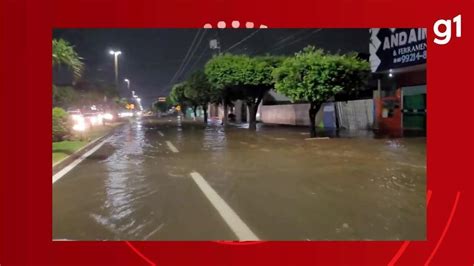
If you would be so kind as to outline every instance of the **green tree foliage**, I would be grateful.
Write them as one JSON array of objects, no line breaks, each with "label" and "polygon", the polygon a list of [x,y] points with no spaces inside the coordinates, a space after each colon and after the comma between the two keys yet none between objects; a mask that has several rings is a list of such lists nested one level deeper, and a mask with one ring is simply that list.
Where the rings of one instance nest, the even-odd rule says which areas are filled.
[{"label": "green tree foliage", "polygon": [[114,103],[115,105],[114,99],[118,99],[118,93],[114,86],[109,84],[99,82],[79,81],[74,87],[66,86],[57,86],[53,85],[53,107],[72,108],[82,108],[87,106],[96,105],[109,108],[115,108]]},{"label": "green tree foliage", "polygon": [[52,39],[52,66],[59,66],[63,65],[68,67],[73,71],[73,75],[76,80],[80,78],[83,72],[84,68],[84,64],[81,57],[77,53],[72,45],[68,42],[62,39]]},{"label": "green tree foliage", "polygon": [[196,110],[198,106],[202,107],[204,114],[204,123],[207,123],[207,108],[209,103],[218,101],[219,97],[220,97],[219,90],[212,86],[209,82],[204,72],[199,71],[192,74],[188,80],[184,90],[184,95],[192,105],[196,117]]},{"label": "green tree foliage", "polygon": [[169,97],[172,103],[176,105],[180,105],[183,116],[186,116],[186,107],[191,104],[189,100],[190,99],[187,99],[184,92],[189,83],[185,82],[180,82],[182,83],[175,84],[172,88],[171,93],[170,91]]},{"label": "green tree foliage", "polygon": [[166,97],[166,101],[162,102],[163,101],[157,101],[153,102],[152,107],[155,111],[158,111],[164,113],[168,111],[171,107],[173,104],[173,103],[170,99],[170,97]]},{"label": "green tree foliage", "polygon": [[67,112],[63,109],[59,107],[56,107],[52,109],[52,138],[53,142],[60,141],[64,140],[70,133],[70,131],[68,125],[68,116]]},{"label": "green tree foliage", "polygon": [[358,58],[355,54],[339,55],[328,54],[321,50],[310,46],[297,53],[292,57],[285,59],[281,65],[273,71],[273,75],[275,82],[275,89],[280,93],[285,95],[294,101],[308,101],[310,105],[309,115],[311,124],[310,129],[311,138],[316,136],[315,117],[322,104],[342,92],[349,93],[353,93],[364,88],[368,79],[370,67],[368,62]]},{"label": "green tree foliage", "polygon": [[59,107],[66,108],[70,107],[78,102],[79,98],[78,92],[72,87],[66,86],[67,87],[62,87],[53,85],[52,94],[52,98],[53,106],[55,107]]},{"label": "green tree foliage", "polygon": [[224,54],[213,58],[205,65],[205,72],[211,84],[219,90],[225,103],[239,99],[244,100],[247,104],[250,113],[249,122],[249,128],[254,129],[256,126],[256,115],[258,106],[266,92],[272,88],[274,83],[272,75],[273,69],[283,61],[281,57],[268,56],[252,57],[245,55],[240,55]]}]

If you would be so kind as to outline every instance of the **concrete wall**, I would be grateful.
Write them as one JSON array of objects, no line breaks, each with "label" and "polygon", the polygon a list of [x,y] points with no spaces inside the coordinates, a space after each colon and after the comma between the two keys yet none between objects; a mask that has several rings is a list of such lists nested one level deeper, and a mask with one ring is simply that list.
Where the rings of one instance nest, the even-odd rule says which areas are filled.
[{"label": "concrete wall", "polygon": [[[292,125],[310,125],[308,112],[310,104],[286,104],[284,105],[262,105],[260,109],[260,116],[263,123],[275,124]],[[321,123],[322,119],[323,108],[321,108],[316,117],[316,125],[319,125]]]},{"label": "concrete wall", "polygon": [[[334,104],[337,109],[337,113],[340,127],[348,129],[367,129],[372,127],[374,119],[374,107],[372,98],[365,100],[358,100],[345,102],[327,103],[321,108],[316,117],[316,125],[322,126],[323,117],[326,109],[326,118],[328,117],[328,113],[331,108],[324,108]],[[310,125],[308,112],[309,108],[309,104],[285,104],[283,105],[261,105],[261,121],[264,123],[290,125]],[[325,124],[324,127],[331,127],[331,124]]]}]

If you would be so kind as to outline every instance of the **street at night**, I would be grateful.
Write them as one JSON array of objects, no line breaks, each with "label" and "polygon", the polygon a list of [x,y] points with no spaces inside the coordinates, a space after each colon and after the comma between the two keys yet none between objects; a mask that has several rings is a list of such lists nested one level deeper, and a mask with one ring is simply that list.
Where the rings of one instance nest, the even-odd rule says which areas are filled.
[{"label": "street at night", "polygon": [[[426,28],[319,29],[259,29],[56,29],[53,34],[53,144],[52,189],[53,213],[52,236],[53,240],[148,240],[152,241],[205,240],[250,241],[263,240],[315,241],[322,240],[426,240],[426,59]],[[400,36],[411,36],[409,44]]]},{"label": "street at night", "polygon": [[[239,265],[306,266],[419,265],[430,266],[473,265],[472,164],[472,107],[472,28],[464,22],[472,21],[472,10],[464,0],[454,5],[396,1],[261,2],[197,1],[51,1],[11,0],[2,5],[5,17],[3,86],[3,147],[0,265],[52,265],[235,266]],[[454,138],[445,127],[463,128]]]},{"label": "street at night", "polygon": [[[193,121],[183,121],[176,116],[160,118],[140,118],[118,128],[106,139],[100,148],[53,184],[53,239],[74,240],[282,240],[366,240],[425,239],[425,138],[390,139],[376,138],[370,134],[326,138],[323,132],[317,139],[308,139],[306,128],[261,125],[254,133],[242,126],[229,126],[225,128],[215,123],[207,126]],[[230,208],[237,217],[225,212]],[[212,197],[213,190],[219,197]]]}]

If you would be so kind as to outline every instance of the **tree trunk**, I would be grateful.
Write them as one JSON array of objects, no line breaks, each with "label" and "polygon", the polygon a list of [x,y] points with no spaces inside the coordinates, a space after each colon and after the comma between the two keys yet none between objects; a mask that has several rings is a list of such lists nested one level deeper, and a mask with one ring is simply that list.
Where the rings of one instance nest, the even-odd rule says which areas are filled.
[{"label": "tree trunk", "polygon": [[225,101],[224,99],[223,104],[223,112],[222,125],[227,125],[228,115],[228,106],[226,102]]},{"label": "tree trunk", "polygon": [[256,117],[258,110],[258,108],[263,97],[259,97],[258,99],[257,97],[256,104],[254,99],[251,100],[253,101],[247,101],[247,104],[249,116],[248,120],[249,122],[249,129],[252,130],[256,130]]},{"label": "tree trunk", "polygon": [[251,130],[256,130],[256,107],[255,103],[251,102],[247,102],[247,106],[249,115],[248,122],[250,131]]},{"label": "tree trunk", "polygon": [[193,106],[193,108],[194,120],[196,120],[197,116],[197,106]]},{"label": "tree trunk", "polygon": [[315,121],[316,115],[319,110],[321,106],[321,103],[315,102],[311,102],[310,105],[309,113],[310,125],[310,137],[312,138],[316,137],[316,125]]},{"label": "tree trunk", "polygon": [[208,105],[203,105],[202,108],[203,108],[204,122],[206,125],[208,120],[207,106]]},{"label": "tree trunk", "polygon": [[186,118],[186,107],[187,106],[183,105],[181,107],[181,113],[183,114],[183,118]]}]

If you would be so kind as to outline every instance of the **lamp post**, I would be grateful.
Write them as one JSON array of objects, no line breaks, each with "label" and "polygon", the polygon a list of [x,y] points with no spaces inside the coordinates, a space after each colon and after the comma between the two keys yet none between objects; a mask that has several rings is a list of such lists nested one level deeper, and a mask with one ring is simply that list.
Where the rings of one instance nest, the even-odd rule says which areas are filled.
[{"label": "lamp post", "polygon": [[115,78],[115,83],[117,90],[118,88],[118,57],[121,53],[121,51],[117,51],[111,50],[108,52],[112,55],[114,55],[114,62]]},{"label": "lamp post", "polygon": [[124,81],[125,82],[127,83],[127,88],[129,92],[130,90],[130,80],[127,78],[125,78]]},{"label": "lamp post", "polygon": [[128,83],[127,84],[127,89],[130,90],[130,80],[126,78],[125,77],[124,82]]}]

